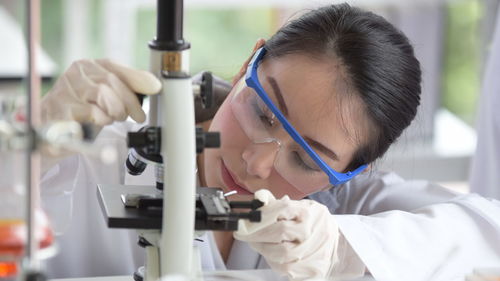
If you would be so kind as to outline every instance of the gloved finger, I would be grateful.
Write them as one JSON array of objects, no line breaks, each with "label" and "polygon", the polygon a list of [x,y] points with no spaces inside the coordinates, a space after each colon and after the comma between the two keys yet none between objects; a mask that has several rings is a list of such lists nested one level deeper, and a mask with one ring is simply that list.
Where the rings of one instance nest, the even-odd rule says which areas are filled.
[{"label": "gloved finger", "polygon": [[275,271],[288,276],[288,280],[295,281],[308,281],[331,280],[326,278],[326,273],[324,267],[329,268],[328,260],[319,260],[308,264],[304,264],[300,261],[295,261],[287,263],[277,263],[270,261],[268,261],[269,266]]},{"label": "gloved finger", "polygon": [[[90,60],[81,60],[72,64],[64,77],[66,92],[68,93],[67,98],[72,97],[76,98],[75,103],[90,104],[95,104],[101,108],[108,117],[117,120],[125,120],[128,114],[124,104],[123,98],[119,97],[118,93],[123,91],[124,89],[133,95],[126,85],[121,82],[115,75],[96,63]],[[135,107],[144,117],[144,114],[137,100]],[[116,85],[122,84],[121,89]],[[85,121],[93,122],[90,119]],[[78,116],[82,113],[76,113]],[[104,120],[102,117],[98,120]]]},{"label": "gloved finger", "polygon": [[91,104],[84,106],[74,106],[71,110],[72,119],[79,122],[87,122],[95,124],[99,126],[103,126],[111,124],[114,120],[106,114],[103,110],[96,105]]},{"label": "gloved finger", "polygon": [[90,108],[90,114],[91,118],[90,122],[97,125],[102,127],[110,124],[115,120],[109,116],[99,107],[95,105],[91,105]]},{"label": "gloved finger", "polygon": [[[115,120],[125,120],[128,115],[124,106],[124,102],[117,94],[119,90],[111,88],[117,83],[121,83],[117,77],[100,66],[90,62],[91,61],[79,61],[72,66],[69,75],[66,76],[67,80],[66,87],[73,90],[76,93],[72,96],[79,97],[80,103],[86,103],[95,104],[100,107],[105,114]],[[124,84],[123,86],[126,90],[130,91]],[[135,105],[140,108],[140,104]]]},{"label": "gloved finger", "polygon": [[264,257],[268,263],[271,262],[278,264],[282,264],[294,262],[298,261],[302,258],[299,252],[294,250],[295,248],[299,246],[299,243],[293,242],[289,242],[275,243],[251,243],[250,246]]},{"label": "gloved finger", "polygon": [[100,77],[106,74],[106,72],[103,68],[95,66],[91,61],[87,60],[80,60],[72,63],[71,65],[63,76],[55,83],[57,87],[59,80],[65,85],[61,87],[63,91],[64,89],[66,95],[73,97],[79,100],[79,102],[85,102],[89,98],[95,97],[95,91],[98,85],[94,80],[96,77]]},{"label": "gloved finger", "polygon": [[266,258],[266,260],[281,264],[299,261],[305,262],[305,261],[310,259],[319,260],[326,260],[330,259],[333,252],[333,243],[326,243],[322,241],[324,243],[318,243],[308,238],[305,242],[291,241],[283,241],[279,243],[268,243],[264,242],[254,243],[250,243],[250,246],[259,253]]},{"label": "gloved finger", "polygon": [[259,200],[259,201],[263,202],[264,205],[268,205],[271,202],[275,201],[276,199],[272,193],[269,190],[265,189],[260,189],[254,193],[255,199]]},{"label": "gloved finger", "polygon": [[[286,226],[284,231],[281,236],[276,235],[273,237],[281,237],[283,240],[276,239],[270,242],[265,239],[261,239],[255,238],[256,242],[249,242],[252,247],[267,259],[281,263],[290,262],[296,260],[304,260],[314,256],[318,260],[331,258],[332,251],[335,243],[330,243],[336,239],[337,239],[337,229],[332,229],[327,232],[328,225],[316,227],[310,231],[297,224],[290,226]],[[273,229],[267,228],[272,233],[280,232],[279,228]]]},{"label": "gloved finger", "polygon": [[[129,115],[134,120],[139,123],[144,122],[146,117],[144,112],[135,93],[133,91],[119,76],[120,74],[116,71],[112,69],[107,69],[101,62],[115,64],[108,60],[97,60],[91,64],[83,64],[86,73],[92,73],[92,75],[87,75],[88,79],[92,80],[97,85],[105,84],[113,89],[113,93],[105,93],[109,95],[113,94],[119,99],[119,103],[123,105],[127,116]],[[122,120],[125,118],[121,118],[117,120]]]},{"label": "gloved finger", "polygon": [[263,251],[267,251],[262,255],[270,253],[280,252],[283,256],[287,256],[287,258],[281,257],[275,257],[275,260],[281,262],[289,262],[295,259],[299,260],[303,263],[309,260],[319,261],[322,260],[331,260],[332,255],[336,244],[335,242],[338,238],[338,230],[336,224],[331,220],[324,220],[317,222],[316,226],[306,233],[302,240],[288,241],[284,241],[281,243],[271,244]]},{"label": "gloved finger", "polygon": [[111,74],[107,76],[107,83],[113,90],[113,94],[124,108],[125,113],[125,117],[123,120],[128,116],[129,116],[134,120],[139,123],[141,123],[145,121],[146,116],[138,99],[135,93],[129,88],[119,79],[114,75]]},{"label": "gloved finger", "polygon": [[99,59],[95,62],[116,75],[134,92],[149,95],[156,94],[160,91],[161,87],[161,83],[154,75],[149,72],[142,70],[138,70],[134,69],[115,63],[108,59]]},{"label": "gloved finger", "polygon": [[[256,223],[244,220],[240,220],[238,223],[238,230],[232,234],[236,239],[245,237],[268,226],[276,221],[272,214],[267,214],[262,218],[260,222]],[[261,210],[267,205],[271,202],[277,201],[276,200],[272,193],[268,190],[264,189],[260,189],[254,193],[254,198],[263,202],[264,206],[260,208]]]},{"label": "gloved finger", "polygon": [[[128,114],[123,101],[120,99],[116,93],[117,89],[113,89],[107,84],[99,84],[98,88],[95,102],[97,106],[101,108],[103,112],[114,120],[123,121],[127,118]],[[113,84],[110,85],[113,86]]]},{"label": "gloved finger", "polygon": [[271,203],[260,208],[261,214],[261,222],[254,222],[239,220],[238,230],[232,235],[237,239],[242,240],[247,239],[251,239],[252,235],[256,235],[257,237],[263,233],[267,233],[266,229],[272,225],[280,221],[294,220],[297,216],[298,210],[293,208],[289,208],[289,201],[276,200]]},{"label": "gloved finger", "polygon": [[[281,221],[300,221],[300,214],[304,212],[297,203],[297,201],[289,200],[289,198],[285,197],[279,200],[270,201],[265,198],[259,197],[264,201],[268,200],[267,205],[260,208],[262,218],[260,222],[240,221],[238,229],[233,235],[236,239],[247,241],[248,240],[252,240],[254,235],[258,240],[270,236],[262,233],[270,233],[265,229]],[[266,240],[270,242],[275,240]]]},{"label": "gloved finger", "polygon": [[301,216],[303,212],[303,208],[300,202],[294,200],[290,200],[288,196],[286,196],[281,199],[273,201],[264,206],[260,208],[262,215],[263,220],[271,220],[275,221],[288,220],[300,220],[300,216]]},{"label": "gloved finger", "polygon": [[274,223],[253,232],[247,234],[240,232],[235,232],[233,236],[237,239],[242,241],[251,242],[280,243],[286,241],[302,242],[309,237],[310,233],[310,229],[303,226],[301,222],[285,220],[281,221],[278,221]]}]

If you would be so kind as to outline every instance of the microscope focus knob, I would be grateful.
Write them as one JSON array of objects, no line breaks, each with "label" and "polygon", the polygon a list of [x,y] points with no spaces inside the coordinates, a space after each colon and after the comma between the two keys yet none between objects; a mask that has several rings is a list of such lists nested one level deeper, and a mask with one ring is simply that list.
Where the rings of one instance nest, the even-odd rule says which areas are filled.
[{"label": "microscope focus knob", "polygon": [[198,154],[202,152],[206,148],[216,148],[220,147],[220,133],[218,132],[204,132],[202,128],[198,127],[196,129],[196,151]]},{"label": "microscope focus knob", "polygon": [[216,148],[220,147],[221,142],[220,141],[220,133],[218,132],[205,132],[205,148]]},{"label": "microscope focus knob", "polygon": [[202,73],[202,77],[200,87],[200,92],[202,103],[203,108],[208,109],[206,108],[211,108],[214,104],[214,82],[212,73],[208,71],[206,71]]}]

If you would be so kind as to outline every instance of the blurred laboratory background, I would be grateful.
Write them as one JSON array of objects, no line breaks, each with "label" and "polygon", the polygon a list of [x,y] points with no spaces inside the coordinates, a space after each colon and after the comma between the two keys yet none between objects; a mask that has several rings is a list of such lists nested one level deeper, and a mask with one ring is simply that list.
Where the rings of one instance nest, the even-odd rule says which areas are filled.
[{"label": "blurred laboratory background", "polygon": [[[420,111],[413,125],[383,159],[374,164],[374,168],[394,170],[407,179],[426,179],[438,182],[462,192],[468,192],[467,181],[476,142],[475,124],[477,103],[481,87],[482,74],[498,6],[498,0],[360,0],[346,2],[381,14],[407,34],[414,46],[423,68],[423,99]],[[156,24],[154,0],[42,0],[40,70],[43,77],[43,93],[50,88],[58,76],[75,60],[82,58],[109,58],[137,68],[147,69],[149,62],[148,42],[153,38]],[[305,0],[185,0],[186,13],[184,23],[185,39],[191,43],[191,69],[193,74],[203,70],[208,70],[229,81],[247,58],[257,38],[267,38],[288,20],[308,9],[331,3],[337,3],[345,1]],[[23,92],[23,79],[26,69],[26,58],[24,38],[25,7],[22,1],[0,0],[0,94],[15,94]]]}]

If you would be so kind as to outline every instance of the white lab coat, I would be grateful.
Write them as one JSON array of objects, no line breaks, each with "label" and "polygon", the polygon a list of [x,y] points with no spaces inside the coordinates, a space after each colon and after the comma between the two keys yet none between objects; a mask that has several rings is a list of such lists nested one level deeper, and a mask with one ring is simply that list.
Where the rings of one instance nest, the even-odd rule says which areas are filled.
[{"label": "white lab coat", "polygon": [[[342,232],[374,277],[378,280],[461,280],[476,267],[500,265],[500,202],[483,198],[476,195],[458,195],[441,187],[422,181],[406,182],[392,173],[373,172],[359,176],[344,186],[312,195],[311,198],[327,205],[336,218]],[[109,229],[105,226],[103,216],[97,201],[96,183],[122,183],[137,184],[152,184],[154,178],[149,170],[137,179],[125,175],[123,164],[126,156],[125,137],[126,131],[138,128],[125,123],[118,123],[103,130],[98,138],[98,143],[112,143],[119,149],[121,158],[119,164],[108,166],[83,156],[77,156],[66,159],[45,175],[42,181],[42,200],[57,230],[65,232],[57,240],[61,248],[60,254],[48,262],[47,267],[50,277],[69,277],[131,274],[143,261],[142,249],[137,246],[135,231]],[[235,241],[227,265],[227,269],[245,269],[266,268],[265,261],[244,243]],[[205,270],[226,268],[210,235],[200,245],[203,259],[202,264]]]},{"label": "white lab coat", "polygon": [[[140,266],[144,265],[144,250],[137,245],[137,234],[134,230],[111,229],[107,228],[102,211],[97,200],[96,183],[139,185],[154,185],[154,179],[153,167],[149,166],[141,176],[134,177],[126,174],[123,164],[127,153],[125,138],[128,131],[135,131],[139,129],[140,125],[129,123],[117,123],[103,129],[96,141],[96,145],[107,144],[117,148],[119,157],[118,164],[108,165],[102,164],[99,160],[79,155],[66,158],[44,175],[42,179],[41,196],[44,210],[49,214],[55,231],[57,235],[56,239],[59,250],[57,255],[44,263],[45,269],[50,278],[59,278],[82,277],[132,274]],[[246,243],[235,241],[226,266],[216,246],[213,236],[209,231],[202,238],[203,242],[195,241],[201,251],[202,263],[203,270],[250,269],[269,268],[262,257],[250,249]]]},{"label": "white lab coat", "polygon": [[489,48],[490,52],[485,69],[479,108],[478,113],[478,124],[477,128],[478,134],[478,140],[476,152],[473,162],[470,180],[471,190],[485,196],[500,199],[500,115],[498,111],[500,107],[500,10],[499,6],[492,42]]}]

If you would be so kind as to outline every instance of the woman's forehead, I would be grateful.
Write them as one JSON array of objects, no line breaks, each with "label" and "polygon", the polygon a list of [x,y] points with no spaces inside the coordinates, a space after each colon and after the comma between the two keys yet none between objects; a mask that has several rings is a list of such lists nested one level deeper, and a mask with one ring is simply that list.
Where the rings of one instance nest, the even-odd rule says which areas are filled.
[{"label": "woman's forehead", "polygon": [[296,54],[291,54],[278,58],[264,61],[259,68],[259,78],[262,84],[261,75],[264,80],[274,79],[278,83],[280,87],[286,90],[287,98],[291,99],[296,97],[304,102],[306,100],[310,101],[313,105],[314,103],[325,104],[323,103],[332,104],[336,99],[345,97],[348,91],[342,68],[335,60],[322,60],[318,58],[314,59],[304,55]]}]

